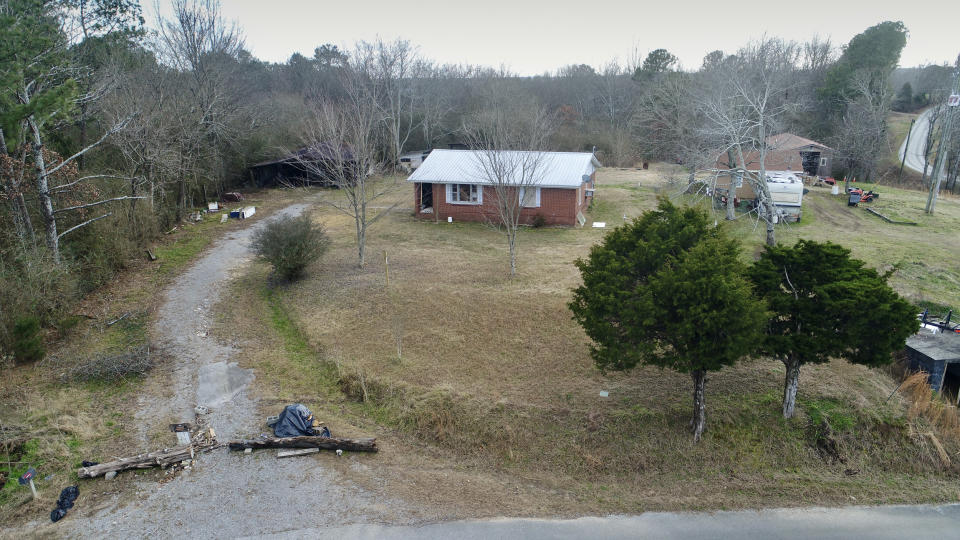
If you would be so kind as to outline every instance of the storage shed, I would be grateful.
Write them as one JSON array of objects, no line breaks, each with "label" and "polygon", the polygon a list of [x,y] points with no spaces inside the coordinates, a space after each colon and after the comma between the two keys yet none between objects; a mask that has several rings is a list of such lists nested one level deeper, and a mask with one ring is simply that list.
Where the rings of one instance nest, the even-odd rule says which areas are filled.
[{"label": "storage shed", "polygon": [[921,332],[907,339],[906,348],[911,371],[926,371],[929,375],[929,382],[932,389],[939,392],[948,386],[955,393],[960,386],[960,334],[953,332],[941,332],[935,333]]},{"label": "storage shed", "polygon": [[315,145],[301,148],[293,152],[276,159],[255,164],[249,168],[250,174],[254,184],[260,188],[286,184],[303,185],[317,184],[327,186],[333,185],[333,175],[330,174],[334,167],[348,167],[353,158],[352,153],[349,148],[344,146],[338,147],[328,143],[320,143]]}]

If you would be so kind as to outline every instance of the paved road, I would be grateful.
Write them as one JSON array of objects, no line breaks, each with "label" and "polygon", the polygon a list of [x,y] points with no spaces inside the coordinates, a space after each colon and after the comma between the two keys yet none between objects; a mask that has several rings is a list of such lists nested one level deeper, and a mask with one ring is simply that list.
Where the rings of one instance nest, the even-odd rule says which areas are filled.
[{"label": "paved road", "polygon": [[863,538],[879,540],[913,538],[956,538],[960,529],[960,504],[937,506],[908,506],[783,509],[706,513],[648,513],[636,516],[591,517],[568,520],[509,519],[453,522],[416,526],[353,525],[348,527],[292,531],[266,537],[285,540],[323,537],[366,539],[444,539],[455,538],[459,540],[521,538],[527,540],[600,538],[609,539],[634,538],[708,540],[760,540],[809,538],[842,540]]},{"label": "paved road", "polygon": [[[927,134],[930,128],[930,109],[929,109],[917,117],[913,125],[909,139],[909,148],[907,148],[907,140],[902,144],[899,153],[900,158],[903,159],[906,153],[905,167],[913,170],[922,174],[924,166],[924,159],[923,152]],[[930,172],[930,167],[928,167],[928,175]]]}]

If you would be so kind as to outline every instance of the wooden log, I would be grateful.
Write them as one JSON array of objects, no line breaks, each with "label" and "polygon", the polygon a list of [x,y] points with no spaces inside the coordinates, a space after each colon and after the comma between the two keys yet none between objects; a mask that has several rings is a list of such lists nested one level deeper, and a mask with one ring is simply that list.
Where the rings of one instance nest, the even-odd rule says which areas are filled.
[{"label": "wooden log", "polygon": [[77,470],[78,478],[93,478],[113,471],[117,472],[132,469],[145,469],[159,466],[163,467],[186,460],[193,459],[194,455],[194,447],[187,445],[128,457],[109,462],[87,467],[82,467]]},{"label": "wooden log", "polygon": [[320,448],[301,448],[299,449],[277,449],[277,458],[283,458],[299,456],[303,455],[307,455],[320,452]]},{"label": "wooden log", "polygon": [[269,438],[250,440],[232,441],[228,443],[230,450],[236,450],[270,448],[316,448],[328,450],[340,450],[362,452],[378,452],[375,438],[363,439],[351,439],[310,436],[296,436],[298,437]]}]

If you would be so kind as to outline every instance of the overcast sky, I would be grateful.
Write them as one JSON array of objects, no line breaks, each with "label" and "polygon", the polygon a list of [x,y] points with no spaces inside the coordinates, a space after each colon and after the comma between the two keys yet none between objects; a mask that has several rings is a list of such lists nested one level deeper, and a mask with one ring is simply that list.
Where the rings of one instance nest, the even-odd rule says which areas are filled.
[{"label": "overcast sky", "polygon": [[[664,48],[679,57],[684,69],[698,69],[705,54],[718,48],[729,54],[751,39],[769,35],[803,42],[816,34],[831,38],[835,45],[846,44],[854,35],[884,20],[902,20],[910,31],[900,66],[913,66],[925,63],[952,63],[960,51],[956,28],[960,8],[953,2],[926,4],[897,1],[806,0],[795,3],[743,0],[728,3],[673,0],[642,2],[635,0],[480,0],[465,2],[431,0],[406,2],[378,0],[222,0],[224,16],[239,23],[245,33],[247,48],[259,59],[283,63],[296,51],[311,57],[316,46],[329,42],[347,48],[358,40],[403,38],[420,47],[421,54],[441,63],[465,63],[508,68],[522,75],[540,74],[570,64],[586,64],[597,67],[615,58],[623,62],[638,54],[641,60],[651,49]],[[160,0],[160,11],[168,11],[168,0]]]}]

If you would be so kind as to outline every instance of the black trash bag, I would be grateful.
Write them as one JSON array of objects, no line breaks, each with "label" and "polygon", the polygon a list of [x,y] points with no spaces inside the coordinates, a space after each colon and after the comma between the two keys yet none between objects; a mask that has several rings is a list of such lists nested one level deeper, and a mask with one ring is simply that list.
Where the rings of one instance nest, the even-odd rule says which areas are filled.
[{"label": "black trash bag", "polygon": [[287,405],[280,414],[278,420],[274,427],[274,433],[276,437],[312,436],[316,434],[311,425],[312,421],[312,413],[302,404]]},{"label": "black trash bag", "polygon": [[70,486],[63,489],[57,502],[57,507],[64,510],[68,510],[74,506],[74,501],[78,498],[79,494],[78,486]]},{"label": "black trash bag", "polygon": [[85,460],[81,462],[81,466],[84,467],[89,467],[97,465],[99,465],[99,463],[94,461],[89,461]]},{"label": "black trash bag", "polygon": [[79,491],[78,486],[70,486],[62,490],[55,509],[51,511],[50,518],[52,522],[56,522],[63,518],[67,513],[67,511],[73,507],[75,502],[79,495]]}]

